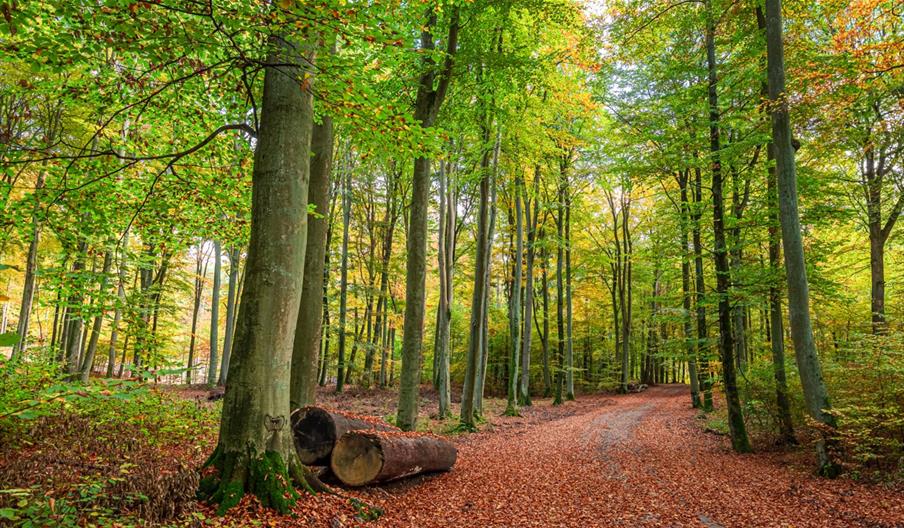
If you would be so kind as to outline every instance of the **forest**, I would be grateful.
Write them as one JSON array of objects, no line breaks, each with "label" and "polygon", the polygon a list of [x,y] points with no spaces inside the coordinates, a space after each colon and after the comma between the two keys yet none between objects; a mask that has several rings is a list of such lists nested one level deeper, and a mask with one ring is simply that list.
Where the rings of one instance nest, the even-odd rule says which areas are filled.
[{"label": "forest", "polygon": [[519,526],[904,527],[904,226],[896,225],[904,210],[904,3],[888,0],[0,0],[0,527],[142,526],[507,527]]}]

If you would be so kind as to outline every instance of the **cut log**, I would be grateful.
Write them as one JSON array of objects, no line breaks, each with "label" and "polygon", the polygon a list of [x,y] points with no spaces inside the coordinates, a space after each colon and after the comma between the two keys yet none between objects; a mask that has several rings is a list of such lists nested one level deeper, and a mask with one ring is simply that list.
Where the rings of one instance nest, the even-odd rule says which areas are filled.
[{"label": "cut log", "polygon": [[431,435],[416,433],[373,431],[352,431],[343,435],[334,447],[331,460],[331,468],[335,476],[348,486],[359,486],[403,478],[426,472],[449,471],[456,461],[457,451],[454,445],[446,439]]},{"label": "cut log", "polygon": [[302,463],[308,465],[329,465],[331,453],[335,444],[347,431],[362,430],[399,431],[397,428],[383,421],[378,418],[325,409],[320,407],[309,406],[297,409],[291,414],[291,421],[296,449]]}]

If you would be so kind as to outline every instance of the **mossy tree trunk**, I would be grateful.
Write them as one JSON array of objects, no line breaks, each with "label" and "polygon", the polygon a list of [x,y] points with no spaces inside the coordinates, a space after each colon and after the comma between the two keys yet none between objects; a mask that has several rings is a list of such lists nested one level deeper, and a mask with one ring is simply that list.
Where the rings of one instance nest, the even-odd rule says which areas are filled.
[{"label": "mossy tree trunk", "polygon": [[302,64],[309,63],[300,56],[296,46],[275,36],[270,41],[275,48],[267,62],[280,65],[267,67],[265,74],[261,121],[256,144],[252,182],[252,221],[245,279],[237,321],[231,369],[226,386],[218,444],[206,464],[199,492],[201,498],[219,504],[221,513],[233,506],[247,493],[256,495],[264,506],[287,512],[298,495],[293,484],[306,484],[304,469],[295,452],[289,418],[290,411],[289,394],[291,357],[302,287],[307,228],[307,201],[312,123],[312,97]]}]

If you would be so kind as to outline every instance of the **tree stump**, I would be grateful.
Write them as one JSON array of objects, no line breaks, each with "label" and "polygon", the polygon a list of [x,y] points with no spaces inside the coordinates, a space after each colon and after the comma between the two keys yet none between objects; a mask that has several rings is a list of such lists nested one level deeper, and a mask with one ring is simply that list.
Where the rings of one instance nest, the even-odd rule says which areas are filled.
[{"label": "tree stump", "polygon": [[420,433],[412,433],[377,431],[352,431],[343,435],[332,450],[331,467],[334,474],[347,486],[360,486],[413,476],[424,472],[449,471],[456,461],[457,451],[454,445],[444,438]]},{"label": "tree stump", "polygon": [[307,406],[295,410],[291,415],[291,422],[296,450],[302,463],[306,465],[329,465],[331,453],[336,442],[348,431],[365,430],[398,431],[397,428],[383,421],[378,418],[329,410],[314,406]]}]

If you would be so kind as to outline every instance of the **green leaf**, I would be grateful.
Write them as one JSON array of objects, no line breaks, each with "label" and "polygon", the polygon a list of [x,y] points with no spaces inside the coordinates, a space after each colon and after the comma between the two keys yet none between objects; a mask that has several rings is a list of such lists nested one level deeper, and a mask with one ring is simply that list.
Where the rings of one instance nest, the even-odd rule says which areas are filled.
[{"label": "green leaf", "polygon": [[14,332],[7,332],[0,335],[0,347],[12,346],[19,342],[20,338],[18,334]]}]

